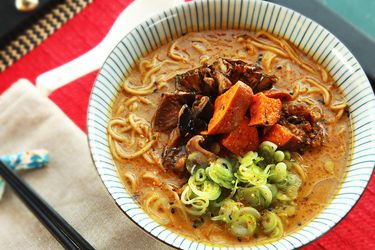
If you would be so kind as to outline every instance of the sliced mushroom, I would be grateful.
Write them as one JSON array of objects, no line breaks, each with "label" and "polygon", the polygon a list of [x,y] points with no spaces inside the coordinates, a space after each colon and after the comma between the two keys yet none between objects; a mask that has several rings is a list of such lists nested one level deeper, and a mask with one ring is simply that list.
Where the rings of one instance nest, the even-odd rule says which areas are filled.
[{"label": "sliced mushroom", "polygon": [[210,86],[215,86],[215,79],[211,77],[210,77],[207,76],[203,78],[203,81]]},{"label": "sliced mushroom", "polygon": [[316,119],[318,119],[314,114],[313,110],[314,106],[312,107],[304,103],[297,101],[291,101],[283,104],[282,117],[279,122],[282,125],[291,131],[292,134],[299,138],[299,142],[297,146],[290,149],[295,150],[300,152],[304,151],[310,147],[319,147],[323,145],[325,141],[326,137],[326,128]]},{"label": "sliced mushroom", "polygon": [[176,85],[176,89],[181,91],[194,92],[200,89],[199,86],[201,80],[200,77],[200,68],[197,68],[186,72],[185,73],[176,75],[175,79]]},{"label": "sliced mushroom", "polygon": [[196,134],[198,134],[202,131],[206,130],[208,126],[207,122],[201,119],[197,118],[195,113],[186,105],[184,105],[181,109],[179,113],[178,123],[178,127],[180,131],[181,136],[188,139],[192,136]]},{"label": "sliced mushroom", "polygon": [[254,91],[257,92],[263,91],[266,90],[271,89],[273,85],[277,82],[277,77],[275,76],[270,76],[263,74],[262,74],[259,80],[259,82],[256,86]]},{"label": "sliced mushroom", "polygon": [[217,159],[218,157],[217,155],[203,148],[201,144],[203,144],[205,140],[205,138],[201,135],[196,135],[189,140],[186,145],[186,150],[187,154],[190,154],[194,152],[199,152],[201,153],[208,158],[209,162],[210,161]]},{"label": "sliced mushroom", "polygon": [[264,74],[262,68],[258,65],[250,64],[240,60],[233,60],[220,58],[211,65],[204,65],[198,68],[191,70],[179,75],[176,75],[176,89],[179,90],[193,92],[213,97],[223,93],[239,80],[242,81],[253,88],[254,93],[265,90],[270,89],[277,80],[275,76]]},{"label": "sliced mushroom", "polygon": [[232,86],[232,82],[222,73],[218,71],[214,71],[213,74],[214,79],[217,81],[218,89],[218,91],[219,95],[223,93],[227,90]]},{"label": "sliced mushroom", "polygon": [[169,135],[169,136],[167,144],[167,148],[179,147],[180,146],[183,144],[183,139],[180,134],[180,131],[178,127],[177,127],[173,129]]},{"label": "sliced mushroom", "polygon": [[318,116],[314,113],[318,112],[314,109],[317,108],[319,109],[316,110],[320,110],[318,107],[319,106],[309,105],[303,102],[297,101],[291,101],[283,104],[283,114],[286,116],[297,116],[313,122],[318,122],[320,117],[322,116]]},{"label": "sliced mushroom", "polygon": [[202,94],[212,96],[217,96],[217,86],[216,81],[212,78],[211,69],[205,65],[200,67],[186,72],[182,74],[176,75],[175,82],[177,91],[178,90],[186,91],[190,92],[194,92],[198,94]]},{"label": "sliced mushroom", "polygon": [[194,120],[195,118],[191,110],[188,106],[189,105],[183,105],[180,110],[178,116],[178,126],[180,133],[182,137],[186,137],[190,134],[193,134],[194,132]]},{"label": "sliced mushroom", "polygon": [[177,174],[182,175],[185,171],[186,173],[185,165],[187,157],[187,155],[184,147],[176,147],[172,148],[169,148],[164,150],[162,157],[162,163],[164,167],[168,170],[172,171]]},{"label": "sliced mushroom", "polygon": [[231,65],[231,69],[228,75],[228,77],[232,83],[236,83],[239,80],[243,82],[252,88],[255,93],[266,90],[270,89],[277,81],[277,77],[265,74],[260,66],[249,64],[243,61],[239,60],[234,60],[224,59]]},{"label": "sliced mushroom", "polygon": [[163,132],[167,132],[171,130],[177,126],[178,119],[178,115],[181,108],[184,104],[192,104],[195,98],[195,94],[191,93],[183,92],[176,93],[163,93],[162,97],[154,116],[152,122],[152,126],[155,131]]},{"label": "sliced mushroom", "polygon": [[202,97],[197,97],[192,106],[192,109],[195,115],[195,117],[200,119],[203,120],[208,123],[212,117],[213,116],[214,108],[214,107],[208,96],[200,96]]},{"label": "sliced mushroom", "polygon": [[211,68],[216,71],[226,75],[228,75],[229,69],[230,71],[231,66],[226,59],[220,58],[212,64]]}]

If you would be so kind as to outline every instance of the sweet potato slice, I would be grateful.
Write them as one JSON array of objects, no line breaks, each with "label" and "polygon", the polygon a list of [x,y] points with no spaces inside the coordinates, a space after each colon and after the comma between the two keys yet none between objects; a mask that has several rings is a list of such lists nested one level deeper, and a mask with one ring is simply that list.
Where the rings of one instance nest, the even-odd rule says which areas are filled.
[{"label": "sweet potato slice", "polygon": [[234,154],[242,156],[249,151],[254,151],[258,148],[259,142],[258,132],[255,126],[251,127],[248,124],[249,120],[246,119],[241,122],[239,126],[229,133],[222,137],[221,142],[222,145]]},{"label": "sweet potato slice", "polygon": [[300,138],[292,133],[288,128],[279,124],[275,124],[275,125],[268,129],[264,137],[263,136],[263,141],[270,141],[274,143],[280,147],[281,149],[285,149],[293,151],[297,151],[299,147],[299,146],[302,142]]},{"label": "sweet potato slice", "polygon": [[287,92],[279,90],[273,89],[269,90],[263,91],[264,95],[270,98],[279,99],[283,102],[287,101],[291,101],[292,100],[292,96]]},{"label": "sweet potato slice", "polygon": [[216,99],[214,106],[214,113],[208,125],[208,129],[207,134],[211,135],[216,134],[223,134],[228,133],[236,128],[244,118],[246,112],[249,107],[253,93],[251,88],[239,80],[238,82],[227,91]]},{"label": "sweet potato slice", "polygon": [[281,100],[277,99],[270,98],[266,96],[261,92],[252,97],[252,102],[250,108],[250,119],[249,126],[271,126],[277,123],[281,116],[282,103]]}]

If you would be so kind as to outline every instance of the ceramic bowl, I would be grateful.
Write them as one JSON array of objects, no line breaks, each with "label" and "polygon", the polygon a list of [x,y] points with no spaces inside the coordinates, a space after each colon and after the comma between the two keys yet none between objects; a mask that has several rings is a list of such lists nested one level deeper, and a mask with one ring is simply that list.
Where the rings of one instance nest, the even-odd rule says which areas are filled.
[{"label": "ceramic bowl", "polygon": [[191,240],[175,233],[157,223],[144,212],[123,185],[117,173],[115,165],[109,149],[107,138],[107,127],[112,109],[113,100],[118,96],[122,80],[140,58],[164,44],[183,35],[188,32],[216,29],[223,29],[264,30],[288,40],[313,58],[320,64],[324,66],[337,83],[347,100],[353,125],[353,137],[350,151],[351,161],[345,167],[346,175],[339,187],[338,193],[329,205],[315,218],[300,230],[288,235],[277,241],[263,245],[250,246],[245,249],[291,249],[300,247],[316,239],[334,227],[351,209],[356,203],[365,189],[374,168],[375,156],[375,99],[371,86],[363,70],[353,55],[335,36],[312,20],[292,10],[266,1],[244,0],[235,1],[221,0],[212,1],[196,1],[183,4],[172,9],[168,9],[140,24],[123,38],[108,57],[98,75],[92,90],[88,110],[88,136],[93,160],[101,179],[115,201],[128,217],[144,230],[156,238],[176,248],[189,249],[213,249],[213,246]]}]

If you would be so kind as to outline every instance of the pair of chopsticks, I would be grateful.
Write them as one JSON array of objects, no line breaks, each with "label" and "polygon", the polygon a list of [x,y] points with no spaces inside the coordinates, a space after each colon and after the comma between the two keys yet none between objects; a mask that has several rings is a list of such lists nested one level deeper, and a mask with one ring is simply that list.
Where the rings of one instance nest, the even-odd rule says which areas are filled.
[{"label": "pair of chopsticks", "polygon": [[0,161],[0,174],[3,178],[12,188],[18,196],[23,202],[34,214],[44,225],[49,231],[60,243],[65,249],[85,249],[89,250],[94,249],[75,229],[71,226],[50,206],[34,191],[32,190],[30,186],[17,176],[13,171],[6,167],[4,163]]}]

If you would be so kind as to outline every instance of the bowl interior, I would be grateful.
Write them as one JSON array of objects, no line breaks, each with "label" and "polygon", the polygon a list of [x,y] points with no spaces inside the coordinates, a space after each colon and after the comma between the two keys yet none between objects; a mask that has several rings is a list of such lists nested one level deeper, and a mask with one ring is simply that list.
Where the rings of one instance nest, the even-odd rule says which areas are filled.
[{"label": "bowl interior", "polygon": [[202,249],[213,247],[201,243],[192,241],[174,233],[158,224],[147,215],[143,211],[124,187],[119,178],[108,146],[106,129],[111,115],[113,101],[119,93],[122,80],[127,76],[131,69],[139,59],[160,46],[189,32],[216,29],[223,29],[264,30],[286,39],[311,56],[330,73],[342,91],[347,100],[353,125],[351,162],[346,166],[346,176],[342,183],[341,187],[334,199],[314,220],[300,230],[287,236],[276,242],[260,246],[256,246],[252,248],[281,249],[288,249],[300,247],[321,236],[341,220],[355,204],[364,190],[373,171],[375,159],[375,115],[373,111],[375,107],[375,99],[371,86],[359,64],[354,57],[342,43],[330,33],[313,21],[292,10],[265,1],[247,0],[236,1],[217,0],[213,1],[190,2],[163,12],[147,20],[128,33],[110,54],[99,73],[92,90],[88,111],[88,129],[89,143],[93,159],[100,176],[109,192],[122,210],[136,223],[143,229],[159,239],[172,246],[182,248]]}]

